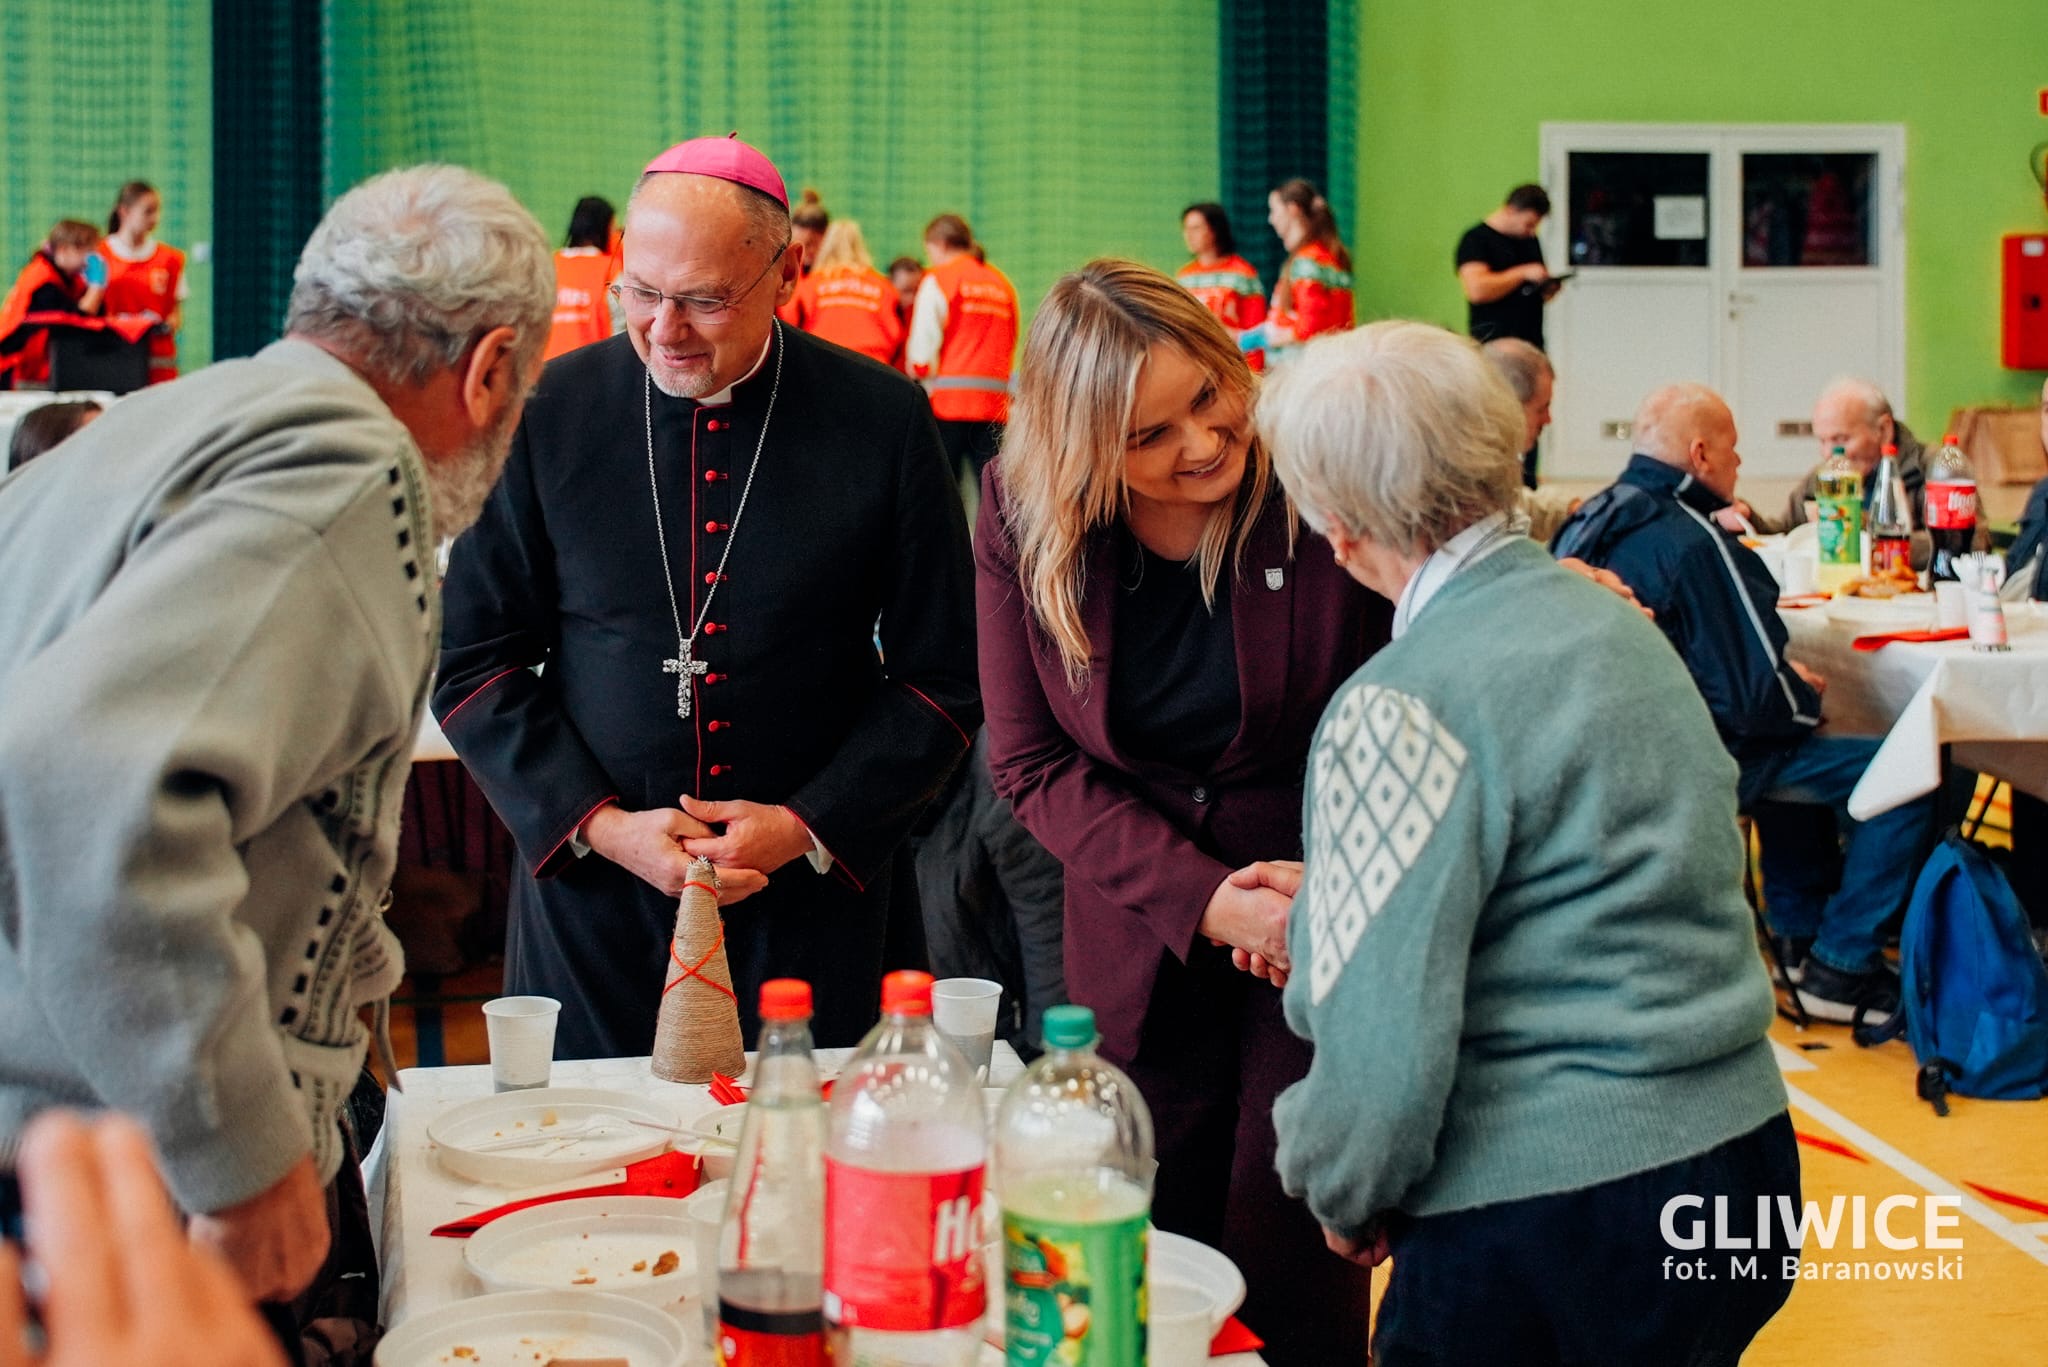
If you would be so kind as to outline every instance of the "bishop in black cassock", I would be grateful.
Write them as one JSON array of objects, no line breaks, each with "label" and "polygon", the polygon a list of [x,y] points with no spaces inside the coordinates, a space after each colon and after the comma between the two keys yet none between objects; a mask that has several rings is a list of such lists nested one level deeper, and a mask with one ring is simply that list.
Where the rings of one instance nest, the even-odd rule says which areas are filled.
[{"label": "bishop in black cassock", "polygon": [[[592,811],[612,801],[628,812],[677,807],[679,796],[786,805],[831,859],[826,873],[801,857],[771,872],[764,889],[724,908],[727,952],[749,1041],[763,980],[794,975],[814,984],[819,1045],[853,1044],[877,1016],[891,855],[966,751],[981,715],[976,684],[971,561],[964,520],[924,395],[899,373],[788,327],[774,326],[758,365],[729,389],[700,400],[663,394],[626,334],[553,361],[524,413],[504,474],[478,523],[454,545],[444,596],[443,656],[433,707],[450,741],[515,836],[525,866],[513,889],[506,990],[561,999],[558,1057],[642,1056],[651,1049],[675,916],[675,899],[577,839]],[[704,669],[678,676],[677,616],[685,633],[704,616],[688,657]],[[765,418],[769,425],[743,511],[739,505]],[[689,689],[689,716],[678,717],[678,684]]]}]

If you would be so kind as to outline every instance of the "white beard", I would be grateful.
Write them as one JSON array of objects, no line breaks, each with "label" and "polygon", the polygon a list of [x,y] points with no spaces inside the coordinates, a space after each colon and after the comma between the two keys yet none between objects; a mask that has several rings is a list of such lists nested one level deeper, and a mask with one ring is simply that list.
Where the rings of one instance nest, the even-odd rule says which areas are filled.
[{"label": "white beard", "polygon": [[668,371],[649,360],[646,365],[647,372],[656,389],[670,397],[689,399],[701,399],[715,392],[710,375],[700,378],[687,378]]}]

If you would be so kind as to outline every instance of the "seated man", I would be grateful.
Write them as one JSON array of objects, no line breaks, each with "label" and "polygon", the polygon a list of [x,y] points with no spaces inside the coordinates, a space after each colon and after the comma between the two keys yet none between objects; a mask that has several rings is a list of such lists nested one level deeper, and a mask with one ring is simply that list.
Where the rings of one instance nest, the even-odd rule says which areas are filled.
[{"label": "seated man", "polygon": [[1805,958],[1800,992],[1810,1014],[1824,1020],[1881,1022],[1898,1005],[1897,978],[1882,956],[1882,930],[1902,910],[1932,835],[1932,796],[1853,826],[1839,884],[1831,894],[1835,822],[1847,822],[1846,799],[1880,745],[1876,738],[1818,736],[1823,679],[1785,656],[1787,633],[1776,612],[1777,585],[1757,555],[1712,521],[1731,499],[1740,462],[1732,413],[1715,393],[1698,385],[1673,385],[1650,394],[1633,422],[1636,453],[1615,485],[1592,497],[1558,534],[1552,550],[1613,571],[1631,586],[1683,657],[1739,770],[1739,806],[1755,818],[1762,844],[1764,894],[1773,931],[1789,943],[1788,967]]},{"label": "seated man", "polygon": [[[1775,520],[1759,514],[1742,500],[1732,500],[1730,512],[1717,519],[1731,530],[1737,530],[1736,513],[1747,518],[1757,530],[1772,533],[1787,531],[1808,521],[1807,505],[1817,498],[1819,468],[1838,445],[1864,477],[1864,507],[1868,508],[1875,489],[1874,476],[1885,444],[1897,445],[1900,475],[1916,531],[1925,527],[1924,491],[1927,451],[1909,428],[1895,417],[1888,399],[1877,386],[1863,379],[1843,378],[1828,384],[1816,401],[1812,416],[1813,433],[1819,447],[1820,460],[1790,497],[1784,518]],[[1916,537],[1915,564],[1925,563],[1924,538]]]},{"label": "seated man", "polygon": [[[1523,413],[1525,429],[1525,452],[1534,453],[1543,430],[1551,423],[1550,406],[1554,392],[1555,372],[1542,350],[1518,337],[1497,337],[1482,345],[1482,352],[1515,394]],[[1529,521],[1528,535],[1546,543],[1581,501],[1554,487],[1532,487],[1525,484],[1517,508]],[[1533,458],[1525,455],[1525,469],[1533,468]]]}]

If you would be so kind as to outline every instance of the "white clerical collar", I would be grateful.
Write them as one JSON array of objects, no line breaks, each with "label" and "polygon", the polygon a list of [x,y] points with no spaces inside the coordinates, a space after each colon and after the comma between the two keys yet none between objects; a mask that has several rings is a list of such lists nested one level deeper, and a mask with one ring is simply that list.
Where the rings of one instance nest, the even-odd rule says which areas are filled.
[{"label": "white clerical collar", "polygon": [[742,376],[716,393],[699,400],[700,406],[706,407],[727,406],[733,401],[734,388],[757,375],[765,363],[775,340],[775,328],[771,326],[770,334],[753,366]]},{"label": "white clerical collar", "polygon": [[1397,601],[1391,629],[1391,636],[1398,639],[1431,599],[1460,571],[1486,558],[1522,533],[1506,512],[1497,512],[1471,525],[1448,540],[1423,562],[1405,585]]}]

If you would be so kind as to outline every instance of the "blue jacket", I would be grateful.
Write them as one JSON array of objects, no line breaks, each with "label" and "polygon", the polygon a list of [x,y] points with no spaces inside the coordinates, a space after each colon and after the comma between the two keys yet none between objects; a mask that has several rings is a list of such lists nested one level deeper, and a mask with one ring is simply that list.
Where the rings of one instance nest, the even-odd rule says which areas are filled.
[{"label": "blue jacket", "polygon": [[2041,554],[2048,546],[2048,477],[2035,484],[2030,493],[2020,520],[2017,536],[2007,555],[2008,572],[2016,574],[2022,571],[2030,561],[2041,560],[2034,581],[2029,587],[2029,596],[2035,599],[2048,599],[2048,557]]},{"label": "blue jacket", "polygon": [[1699,687],[1724,743],[1739,762],[1799,743],[1820,723],[1820,697],[1785,661],[1787,633],[1776,612],[1778,586],[1759,557],[1712,521],[1711,514],[1728,504],[1688,475],[1648,456],[1635,454],[1616,483],[1590,499],[1561,527],[1551,546],[1557,557],[1574,556],[1616,573],[1653,612]]}]

